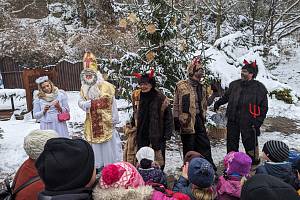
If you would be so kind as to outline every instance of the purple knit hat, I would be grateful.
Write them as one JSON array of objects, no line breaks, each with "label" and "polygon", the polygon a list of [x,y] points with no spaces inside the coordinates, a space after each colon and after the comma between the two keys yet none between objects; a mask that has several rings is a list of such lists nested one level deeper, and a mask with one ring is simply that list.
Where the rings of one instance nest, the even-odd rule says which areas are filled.
[{"label": "purple knit hat", "polygon": [[224,161],[224,165],[227,170],[226,171],[228,175],[234,174],[234,173],[238,174],[242,176],[247,176],[250,172],[252,161],[250,157],[246,154],[242,152],[231,152],[225,156]]}]

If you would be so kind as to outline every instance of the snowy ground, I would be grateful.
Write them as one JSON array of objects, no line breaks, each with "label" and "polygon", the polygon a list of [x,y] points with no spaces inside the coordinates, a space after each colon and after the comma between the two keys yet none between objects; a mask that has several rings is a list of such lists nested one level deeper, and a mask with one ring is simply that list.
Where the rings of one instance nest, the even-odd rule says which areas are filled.
[{"label": "snowy ground", "polygon": [[[287,60],[282,61],[276,68],[271,71],[271,73],[275,76],[283,83],[288,83],[290,87],[294,90],[299,94],[300,94],[300,89],[299,85],[300,79],[300,48],[296,48],[298,49],[295,49],[295,56],[291,57],[290,60],[286,61]],[[283,63],[286,62],[288,63]]]},{"label": "snowy ground", "polygon": [[[21,121],[13,119],[9,121],[0,121],[0,127],[3,131],[0,135],[0,180],[7,174],[13,173],[26,158],[26,155],[23,149],[23,139],[31,130],[39,128],[39,124],[34,121],[29,114]],[[75,124],[80,124],[83,122],[85,115],[83,111],[77,106],[77,100],[79,96],[79,92],[68,92],[69,102],[71,109],[71,119],[69,124],[70,128],[69,130],[71,135],[81,131],[81,127],[71,126]],[[271,139],[281,140],[287,143],[289,146],[300,150],[300,133],[292,132],[288,135],[277,132],[264,132],[259,139],[260,148],[265,142]],[[167,152],[166,171],[170,173],[182,165],[182,159],[180,155],[177,140],[174,138],[170,143]],[[218,163],[222,160],[226,153],[226,145],[224,139],[219,141],[212,141],[212,152],[215,162]],[[270,104],[270,113],[281,114],[281,115],[291,117],[291,116],[287,108],[284,108],[286,105],[271,99]],[[129,117],[128,111],[124,110],[123,111],[119,111],[121,124],[120,122],[119,126],[122,126]],[[120,109],[128,107],[126,101],[122,100],[118,100],[118,108]],[[294,116],[299,116],[300,112],[299,107],[294,106]],[[17,102],[17,105],[24,105],[24,99],[21,99],[21,101]],[[240,150],[243,150],[242,145]],[[280,113],[281,111],[286,113]]]}]

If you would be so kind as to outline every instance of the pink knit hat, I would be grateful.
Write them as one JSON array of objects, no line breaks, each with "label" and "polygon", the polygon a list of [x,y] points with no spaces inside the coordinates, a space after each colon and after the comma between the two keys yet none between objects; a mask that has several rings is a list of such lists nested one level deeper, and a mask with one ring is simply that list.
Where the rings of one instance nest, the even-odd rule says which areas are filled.
[{"label": "pink knit hat", "polygon": [[126,188],[126,189],[130,187],[136,188],[145,184],[142,177],[133,165],[127,162],[116,162],[118,163],[110,164],[105,166],[102,171],[102,175],[99,182],[100,186],[100,188],[104,189],[111,188],[121,188],[119,187]]},{"label": "pink knit hat", "polygon": [[224,166],[228,175],[234,174],[234,173],[238,174],[242,176],[247,176],[250,172],[252,161],[250,157],[246,154],[242,152],[229,152],[224,158]]}]

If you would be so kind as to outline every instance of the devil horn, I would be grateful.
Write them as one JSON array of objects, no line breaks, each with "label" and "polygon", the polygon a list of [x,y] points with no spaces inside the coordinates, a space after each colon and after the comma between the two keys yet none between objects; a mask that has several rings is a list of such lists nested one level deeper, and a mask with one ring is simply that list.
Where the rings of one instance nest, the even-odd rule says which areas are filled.
[{"label": "devil horn", "polygon": [[253,68],[256,68],[257,67],[256,60],[251,64]]},{"label": "devil horn", "polygon": [[245,58],[243,62],[246,66],[247,65],[249,64],[247,60]]},{"label": "devil horn", "polygon": [[140,79],[142,75],[140,73],[134,72],[133,74],[136,78]]},{"label": "devil horn", "polygon": [[152,79],[154,76],[154,69],[151,69],[150,73],[148,77],[150,79]]}]

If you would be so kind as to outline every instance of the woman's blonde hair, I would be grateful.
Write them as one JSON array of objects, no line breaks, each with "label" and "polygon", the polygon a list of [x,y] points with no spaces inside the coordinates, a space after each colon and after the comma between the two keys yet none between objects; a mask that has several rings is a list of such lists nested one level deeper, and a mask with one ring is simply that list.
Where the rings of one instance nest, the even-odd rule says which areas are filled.
[{"label": "woman's blonde hair", "polygon": [[51,86],[51,93],[53,93],[56,89],[55,85],[53,83],[50,79],[47,80],[38,84],[38,92],[37,96],[40,98],[41,97],[45,97],[46,95],[44,91],[43,90],[41,85],[46,82],[48,82]]}]

